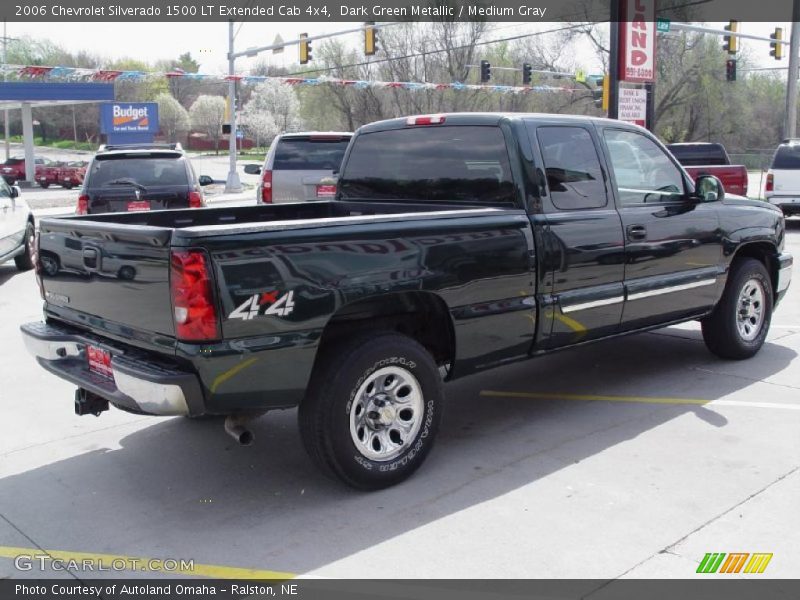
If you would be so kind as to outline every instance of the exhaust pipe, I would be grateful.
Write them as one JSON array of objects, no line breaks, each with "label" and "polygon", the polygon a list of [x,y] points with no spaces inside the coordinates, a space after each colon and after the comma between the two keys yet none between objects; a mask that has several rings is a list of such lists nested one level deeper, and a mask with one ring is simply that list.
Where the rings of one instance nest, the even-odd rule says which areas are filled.
[{"label": "exhaust pipe", "polygon": [[244,425],[250,419],[237,415],[230,415],[225,418],[224,427],[225,431],[241,445],[248,446],[252,444],[254,439],[254,433]]}]

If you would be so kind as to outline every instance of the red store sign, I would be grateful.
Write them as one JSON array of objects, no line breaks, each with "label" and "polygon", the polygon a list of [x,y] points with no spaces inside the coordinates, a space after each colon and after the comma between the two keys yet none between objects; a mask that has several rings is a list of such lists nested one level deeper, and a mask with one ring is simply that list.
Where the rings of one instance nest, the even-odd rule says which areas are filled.
[{"label": "red store sign", "polygon": [[620,81],[643,83],[655,81],[656,33],[655,12],[656,0],[622,0],[621,13],[623,19],[619,24],[620,55],[619,76]]}]

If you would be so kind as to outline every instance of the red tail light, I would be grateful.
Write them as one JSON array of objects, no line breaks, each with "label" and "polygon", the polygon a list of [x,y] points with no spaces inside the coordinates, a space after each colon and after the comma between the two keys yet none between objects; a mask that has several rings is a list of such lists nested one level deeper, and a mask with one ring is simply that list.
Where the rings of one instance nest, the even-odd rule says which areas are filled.
[{"label": "red tail light", "polygon": [[272,171],[266,170],[262,173],[261,194],[261,203],[272,203],[273,199],[272,196]]},{"label": "red tail light", "polygon": [[203,196],[199,191],[190,191],[188,195],[189,207],[192,208],[202,208],[205,206]]},{"label": "red tail light", "polygon": [[768,173],[767,176],[766,182],[765,191],[769,192],[773,192],[774,190],[774,174],[772,173]]},{"label": "red tail light", "polygon": [[78,199],[76,210],[76,214],[80,215],[84,215],[88,214],[89,200],[89,196],[85,194],[81,194]]},{"label": "red tail light", "polygon": [[430,115],[428,116],[413,116],[407,118],[407,125],[423,126],[443,124],[445,121],[445,115]]},{"label": "red tail light", "polygon": [[188,250],[172,250],[171,257],[170,285],[176,331],[176,337],[181,340],[190,341],[207,341],[221,338],[219,323],[214,297],[208,257],[204,250],[196,249]]}]

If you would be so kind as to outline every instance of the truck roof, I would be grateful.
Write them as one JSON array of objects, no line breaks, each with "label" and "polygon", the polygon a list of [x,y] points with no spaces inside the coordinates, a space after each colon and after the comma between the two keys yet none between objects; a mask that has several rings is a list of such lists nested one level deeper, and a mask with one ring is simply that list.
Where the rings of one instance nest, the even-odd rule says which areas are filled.
[{"label": "truck roof", "polygon": [[424,115],[415,115],[378,121],[364,125],[358,129],[358,133],[364,133],[402,128],[408,126],[410,120],[425,117],[439,117],[444,119],[446,124],[469,125],[483,125],[487,126],[496,125],[504,120],[555,122],[567,122],[572,121],[580,123],[587,123],[591,122],[602,123],[606,122],[632,129],[642,129],[636,125],[616,120],[583,115],[570,115],[546,113],[491,112],[459,112],[457,113],[439,113]]}]

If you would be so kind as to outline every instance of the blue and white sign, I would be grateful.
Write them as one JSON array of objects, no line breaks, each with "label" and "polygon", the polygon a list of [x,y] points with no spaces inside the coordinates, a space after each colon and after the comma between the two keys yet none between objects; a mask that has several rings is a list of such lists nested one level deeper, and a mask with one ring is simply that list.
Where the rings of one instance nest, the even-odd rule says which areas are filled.
[{"label": "blue and white sign", "polygon": [[108,135],[117,134],[147,134],[154,135],[159,131],[158,108],[158,103],[119,103],[115,102],[102,105],[101,114],[101,132]]}]

